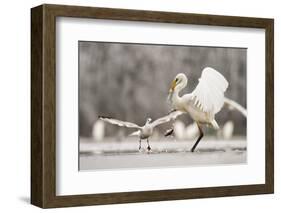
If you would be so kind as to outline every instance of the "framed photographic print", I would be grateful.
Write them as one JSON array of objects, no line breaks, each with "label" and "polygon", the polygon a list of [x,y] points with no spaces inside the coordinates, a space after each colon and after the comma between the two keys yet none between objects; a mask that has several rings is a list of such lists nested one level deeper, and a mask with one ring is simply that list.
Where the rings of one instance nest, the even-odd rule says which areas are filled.
[{"label": "framed photographic print", "polygon": [[87,7],[58,5],[42,5],[31,9],[31,130],[31,203],[42,208],[169,200],[273,193],[274,188],[274,19],[224,16]]}]

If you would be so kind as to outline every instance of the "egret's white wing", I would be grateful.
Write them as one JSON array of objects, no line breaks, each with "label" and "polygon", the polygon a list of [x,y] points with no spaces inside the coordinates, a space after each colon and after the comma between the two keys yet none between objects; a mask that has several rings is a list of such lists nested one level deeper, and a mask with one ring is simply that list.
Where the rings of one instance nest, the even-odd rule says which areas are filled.
[{"label": "egret's white wing", "polygon": [[194,100],[194,102],[195,106],[199,107],[202,111],[212,113],[214,114],[220,111],[220,110],[224,104],[224,93],[228,87],[228,83],[226,79],[219,72],[212,68],[208,67],[202,71],[202,74],[198,84],[194,91],[190,94],[192,94],[192,100]]},{"label": "egret's white wing", "polygon": [[159,118],[151,123],[151,126],[154,127],[161,124],[166,123],[172,120],[174,120],[180,115],[184,113],[180,111],[175,110],[177,111],[173,111],[171,112],[167,115],[163,117]]},{"label": "egret's white wing", "polygon": [[99,116],[99,120],[100,119],[106,122],[116,125],[123,127],[131,128],[135,128],[140,129],[141,127],[136,124],[129,122],[119,120],[111,118]]},{"label": "egret's white wing", "polygon": [[247,118],[247,110],[242,106],[236,102],[232,100],[225,97],[225,99],[223,100],[225,100],[224,104],[228,106],[230,108],[236,109],[238,111]]}]

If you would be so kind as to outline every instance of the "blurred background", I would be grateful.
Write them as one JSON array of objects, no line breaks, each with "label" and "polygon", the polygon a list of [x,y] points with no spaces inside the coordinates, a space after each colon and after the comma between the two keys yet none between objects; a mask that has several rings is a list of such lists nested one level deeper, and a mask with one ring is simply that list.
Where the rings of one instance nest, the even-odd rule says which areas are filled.
[{"label": "blurred background", "polygon": [[[87,156],[91,155],[122,153],[121,146],[128,151],[131,145],[134,151],[138,151],[138,138],[132,139],[127,136],[134,130],[111,125],[98,120],[99,115],[106,116],[143,125],[149,116],[154,120],[167,114],[170,110],[167,100],[168,91],[171,82],[178,73],[183,72],[188,76],[188,84],[182,94],[192,92],[198,83],[202,70],[207,66],[216,69],[229,81],[229,87],[224,95],[237,102],[246,108],[246,88],[247,74],[246,70],[247,52],[246,48],[224,48],[191,46],[157,45],[93,42],[79,41],[79,120],[80,154]],[[215,117],[222,130],[217,132],[209,128],[204,129],[206,137],[224,140],[236,140],[240,142],[246,140],[246,118],[236,111],[224,107]],[[167,146],[181,146],[180,141],[194,141],[198,135],[198,129],[189,116],[183,115],[174,123],[175,129],[173,140],[177,142]],[[158,141],[169,140],[163,138],[163,132],[172,125],[165,124],[158,127],[151,140]],[[217,147],[217,142],[208,148]],[[125,143],[134,140],[134,143]],[[246,142],[243,147],[245,151]]]}]

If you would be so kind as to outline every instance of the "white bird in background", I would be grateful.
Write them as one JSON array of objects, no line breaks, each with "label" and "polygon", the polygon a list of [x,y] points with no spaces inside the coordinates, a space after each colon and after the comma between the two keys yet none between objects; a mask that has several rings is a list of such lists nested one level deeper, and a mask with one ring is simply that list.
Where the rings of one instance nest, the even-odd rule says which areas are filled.
[{"label": "white bird in background", "polygon": [[228,140],[232,138],[233,133],[234,129],[234,125],[233,121],[227,121],[224,125],[221,130],[221,135],[224,139]]},{"label": "white bird in background", "polygon": [[177,119],[173,125],[173,133],[178,140],[182,140],[184,139],[185,125],[182,121],[178,120]]},{"label": "white bird in background", "polygon": [[196,138],[196,136],[197,136],[199,132],[196,122],[193,122],[193,123],[187,126],[185,130],[185,138],[189,140]]},{"label": "white bird in background", "polygon": [[99,120],[97,120],[93,125],[92,132],[92,136],[95,141],[102,141],[104,137],[105,126],[103,121]]},{"label": "white bird in background", "polygon": [[191,124],[187,126],[181,121],[177,119],[173,125],[173,132],[176,138],[180,140],[188,140],[193,139],[197,136],[199,132],[196,122],[194,122]]},{"label": "white bird in background", "polygon": [[152,119],[150,118],[147,119],[145,124],[144,126],[140,126],[134,123],[123,121],[111,118],[100,116],[99,115],[99,119],[109,123],[123,127],[138,129],[134,132],[130,135],[135,135],[139,137],[139,151],[141,148],[141,140],[146,139],[147,139],[147,148],[149,152],[151,149],[150,145],[149,144],[149,137],[151,137],[153,133],[154,128],[159,125],[163,124],[176,119],[176,117],[182,114],[182,112],[176,111],[174,112],[172,112],[167,115],[156,120],[152,122]]},{"label": "white bird in background", "polygon": [[188,80],[185,74],[179,73],[176,77],[172,82],[170,87],[168,99],[172,106],[172,112],[177,111],[184,113],[189,113],[191,117],[197,124],[200,134],[197,140],[191,149],[191,152],[193,152],[203,136],[202,125],[208,125],[212,127],[217,130],[219,129],[219,125],[217,123],[215,119],[215,114],[219,112],[225,103],[240,111],[243,109],[242,112],[246,117],[246,111],[243,107],[236,103],[227,99],[227,101],[225,101],[224,93],[228,87],[229,84],[225,78],[219,72],[212,68],[208,67],[202,71],[202,74],[198,84],[192,93],[186,94],[182,96],[179,96],[179,92],[184,89],[187,85]]}]

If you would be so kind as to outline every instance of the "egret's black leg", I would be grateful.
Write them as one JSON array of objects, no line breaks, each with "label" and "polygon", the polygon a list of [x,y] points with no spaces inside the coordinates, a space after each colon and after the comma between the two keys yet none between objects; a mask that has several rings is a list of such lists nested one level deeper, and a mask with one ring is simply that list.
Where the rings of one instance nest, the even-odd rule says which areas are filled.
[{"label": "egret's black leg", "polygon": [[177,111],[176,109],[172,109],[167,113],[170,114],[174,112]]},{"label": "egret's black leg", "polygon": [[151,149],[149,142],[149,139],[147,137],[147,146],[148,144],[147,148],[149,152]]},{"label": "egret's black leg", "polygon": [[191,152],[195,152],[194,151],[202,138],[204,135],[204,134],[199,124],[197,122],[197,124],[200,134],[197,140],[193,146],[191,150]]},{"label": "egret's black leg", "polygon": [[167,137],[173,134],[174,130],[172,126],[172,128],[167,130],[166,131],[164,134],[165,137]]},{"label": "egret's black leg", "polygon": [[141,148],[141,139],[139,139],[139,151]]}]

